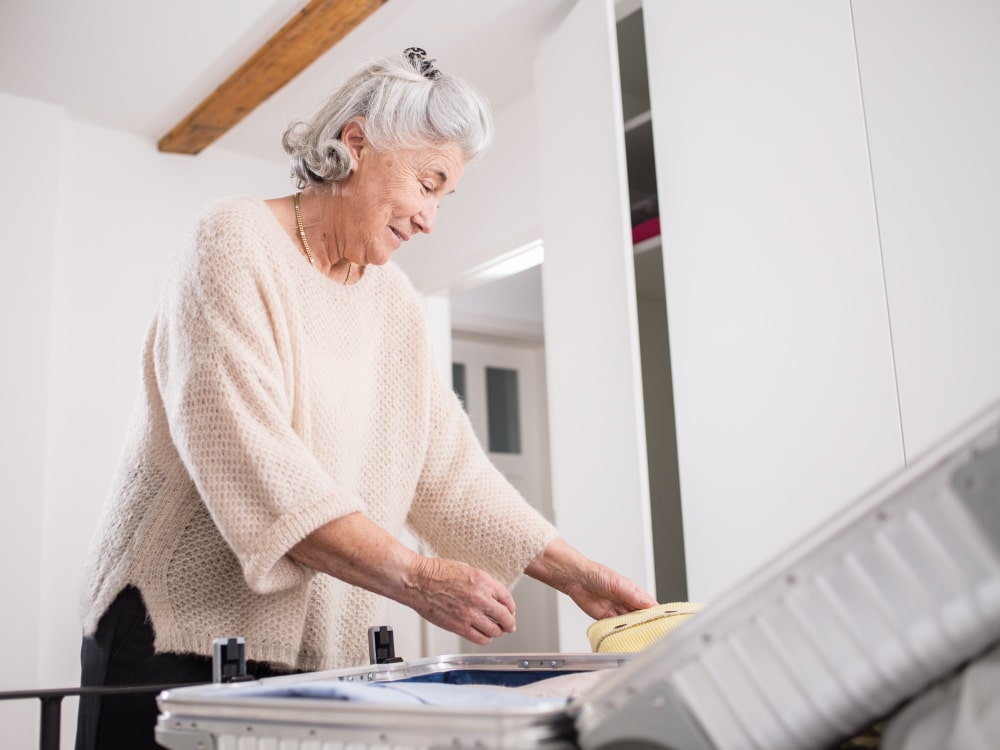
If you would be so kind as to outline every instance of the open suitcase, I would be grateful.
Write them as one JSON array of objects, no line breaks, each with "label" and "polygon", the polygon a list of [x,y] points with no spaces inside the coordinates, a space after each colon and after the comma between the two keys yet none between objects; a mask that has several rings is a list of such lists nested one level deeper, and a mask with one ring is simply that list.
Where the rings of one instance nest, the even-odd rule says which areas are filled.
[{"label": "open suitcase", "polygon": [[[1000,407],[999,403],[740,583],[670,635],[639,654],[530,654],[484,657],[443,657],[239,683],[180,688],[159,695],[158,742],[173,750],[341,750],[479,748],[668,748],[672,750],[827,749],[879,720],[1000,641]],[[323,698],[321,688],[343,684],[409,690],[406,681],[485,681],[502,674],[522,682],[569,672],[597,673],[594,685],[572,699],[538,698],[536,703],[486,707],[473,701],[455,705],[390,705]]]}]

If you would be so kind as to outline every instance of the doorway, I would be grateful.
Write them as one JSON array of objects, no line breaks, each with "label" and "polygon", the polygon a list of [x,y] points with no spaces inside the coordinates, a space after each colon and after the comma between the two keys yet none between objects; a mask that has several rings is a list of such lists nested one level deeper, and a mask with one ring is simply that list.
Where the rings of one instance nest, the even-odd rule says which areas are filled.
[{"label": "doorway", "polygon": [[[451,296],[453,385],[467,411],[472,427],[493,463],[530,504],[551,522],[552,512],[548,457],[549,453],[540,265]],[[524,576],[512,590],[517,604],[518,630],[484,647],[461,641],[462,653],[558,652],[556,592],[534,580]]]}]

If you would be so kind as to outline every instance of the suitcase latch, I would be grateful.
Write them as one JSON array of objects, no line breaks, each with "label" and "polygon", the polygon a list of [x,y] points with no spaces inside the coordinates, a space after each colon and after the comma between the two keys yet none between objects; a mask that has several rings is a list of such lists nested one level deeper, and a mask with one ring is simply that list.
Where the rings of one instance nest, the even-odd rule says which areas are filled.
[{"label": "suitcase latch", "polygon": [[247,681],[256,679],[247,673],[245,645],[245,640],[241,637],[230,637],[213,639],[213,651],[212,666],[214,683],[223,683]]},{"label": "suitcase latch", "polygon": [[395,656],[394,639],[392,626],[371,626],[368,630],[370,659],[370,664],[381,664],[403,662],[403,658]]}]

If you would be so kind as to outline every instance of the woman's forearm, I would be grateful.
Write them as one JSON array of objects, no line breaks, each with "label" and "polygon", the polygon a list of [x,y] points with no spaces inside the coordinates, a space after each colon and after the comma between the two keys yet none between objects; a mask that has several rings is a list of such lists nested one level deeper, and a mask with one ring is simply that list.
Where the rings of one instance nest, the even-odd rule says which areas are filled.
[{"label": "woman's forearm", "polygon": [[570,596],[577,605],[593,618],[599,619],[653,606],[658,602],[632,581],[607,567],[588,558],[560,538],[555,538],[525,569],[526,574]]},{"label": "woman's forearm", "polygon": [[579,573],[586,563],[590,562],[579,552],[562,539],[557,537],[550,542],[539,555],[535,557],[525,570],[525,574],[563,593],[568,593],[574,580],[579,580]]},{"label": "woman's forearm", "polygon": [[408,548],[381,527],[360,513],[356,512],[329,522],[313,532],[288,552],[292,559],[310,568],[392,599],[412,608],[430,622],[482,646],[501,634],[515,630],[514,601],[506,587],[486,572],[457,561],[423,556]]},{"label": "woman's forearm", "polygon": [[416,584],[414,578],[420,556],[400,542],[380,526],[359,512],[355,512],[332,521],[317,529],[292,548],[288,554],[294,560],[310,568],[408,605],[408,593]]}]

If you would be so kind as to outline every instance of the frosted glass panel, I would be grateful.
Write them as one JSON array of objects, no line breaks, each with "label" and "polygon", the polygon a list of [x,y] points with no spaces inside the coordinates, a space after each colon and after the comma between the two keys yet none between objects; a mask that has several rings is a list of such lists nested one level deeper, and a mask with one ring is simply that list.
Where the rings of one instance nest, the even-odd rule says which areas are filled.
[{"label": "frosted glass panel", "polygon": [[467,410],[466,368],[464,363],[452,363],[452,383],[453,389],[461,401],[464,406]]},{"label": "frosted glass panel", "polygon": [[486,374],[489,443],[489,452],[519,454],[521,450],[517,370],[487,367]]}]

